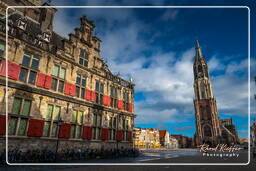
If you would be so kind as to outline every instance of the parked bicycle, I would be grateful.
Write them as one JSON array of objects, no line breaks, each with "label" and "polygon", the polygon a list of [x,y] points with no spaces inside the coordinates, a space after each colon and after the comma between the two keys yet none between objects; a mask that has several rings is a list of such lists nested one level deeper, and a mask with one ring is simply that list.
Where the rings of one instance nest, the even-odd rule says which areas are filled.
[{"label": "parked bicycle", "polygon": [[[65,150],[59,151],[56,157],[58,162],[62,162],[76,160],[80,160],[101,159],[117,158],[122,157],[136,157],[140,155],[140,154],[139,150],[135,149],[127,149],[123,148],[119,149],[92,149],[86,148],[82,149],[78,148],[74,149],[75,148],[66,148]],[[46,148],[42,149],[30,149],[26,151],[23,151],[16,147],[8,150],[8,161],[11,163],[25,163],[23,162],[29,163],[38,162],[36,163],[52,162],[56,162],[55,155],[53,151]],[[4,151],[0,153],[0,159],[1,163],[5,163],[5,151]]]}]

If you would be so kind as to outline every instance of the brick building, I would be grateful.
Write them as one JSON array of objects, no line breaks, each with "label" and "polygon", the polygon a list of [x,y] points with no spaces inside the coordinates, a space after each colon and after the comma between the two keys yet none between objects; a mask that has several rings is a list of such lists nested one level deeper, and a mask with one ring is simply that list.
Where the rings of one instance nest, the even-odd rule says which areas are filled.
[{"label": "brick building", "polygon": [[[120,76],[114,74],[108,69],[108,65],[100,55],[100,46],[101,40],[97,37],[93,35],[95,24],[84,16],[80,18],[80,26],[74,29],[74,33],[70,33],[67,39],[53,31],[53,22],[54,16],[57,10],[46,3],[41,5],[49,8],[24,8],[10,9],[8,17],[8,59],[6,56],[6,35],[5,10],[7,6],[27,6],[40,5],[41,0],[2,0],[0,4],[0,116],[0,147],[4,149],[5,139],[5,130],[8,129],[8,142],[9,148],[18,147],[22,149],[43,148],[55,149],[57,139],[60,140],[59,148],[111,148],[132,147],[132,131],[134,123],[134,84],[121,78]],[[6,112],[5,113],[6,104],[8,104],[8,125],[5,124]],[[8,88],[6,88],[6,73],[8,65]],[[6,95],[9,103],[6,103]]]},{"label": "brick building", "polygon": [[238,133],[235,125],[233,122],[232,118],[227,118],[223,119],[220,119],[221,125],[223,125],[223,129],[227,130],[225,131],[223,131],[222,134],[223,142],[228,144],[229,142],[233,142],[233,141],[237,143],[239,143]]},{"label": "brick building", "polygon": [[170,135],[173,137],[177,139],[178,140],[179,148],[192,148],[193,146],[193,142],[192,138],[186,137],[188,136],[178,135]]},{"label": "brick building", "polygon": [[159,130],[159,133],[160,143],[162,147],[169,148],[170,143],[169,132],[166,130]]}]

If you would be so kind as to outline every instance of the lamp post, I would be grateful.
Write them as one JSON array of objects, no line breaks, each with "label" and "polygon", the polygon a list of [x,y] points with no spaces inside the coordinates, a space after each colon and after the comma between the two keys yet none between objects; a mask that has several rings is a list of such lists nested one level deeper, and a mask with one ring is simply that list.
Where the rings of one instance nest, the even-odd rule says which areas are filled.
[{"label": "lamp post", "polygon": [[60,118],[59,117],[58,124],[57,137],[56,151],[55,154],[55,161],[57,161],[58,150],[59,142],[60,126],[65,122]]}]

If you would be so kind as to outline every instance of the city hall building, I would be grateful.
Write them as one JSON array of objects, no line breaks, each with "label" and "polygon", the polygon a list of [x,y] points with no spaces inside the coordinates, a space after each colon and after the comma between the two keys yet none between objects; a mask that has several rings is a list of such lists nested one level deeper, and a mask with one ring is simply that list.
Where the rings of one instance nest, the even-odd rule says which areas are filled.
[{"label": "city hall building", "polygon": [[[101,40],[97,37],[93,35],[95,24],[84,16],[80,18],[80,25],[66,38],[53,31],[53,22],[54,16],[57,10],[46,3],[42,4],[40,0],[2,0],[0,3],[0,35],[0,149],[5,147],[6,128],[8,131],[8,144],[9,148],[32,149],[42,148],[55,149],[57,140],[59,140],[59,149],[68,148],[128,148],[132,147],[132,131],[134,123],[134,84],[130,81],[126,81],[118,75],[113,74],[109,69],[107,64],[100,55],[100,46]],[[6,6],[32,6],[35,5],[41,5],[49,8],[17,8],[8,10],[8,16],[5,15]],[[8,17],[8,47],[6,47],[6,17]],[[6,105],[8,105],[8,125],[6,125]],[[8,77],[8,87],[6,87],[6,80]]]}]

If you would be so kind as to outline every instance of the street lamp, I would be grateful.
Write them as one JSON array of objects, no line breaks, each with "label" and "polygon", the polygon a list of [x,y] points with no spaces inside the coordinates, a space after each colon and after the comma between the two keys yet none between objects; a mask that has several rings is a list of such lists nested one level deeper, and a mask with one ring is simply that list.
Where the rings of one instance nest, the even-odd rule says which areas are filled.
[{"label": "street lamp", "polygon": [[59,118],[58,123],[57,137],[56,151],[55,154],[55,162],[57,159],[58,151],[59,141],[60,127],[64,122],[61,118]]}]

